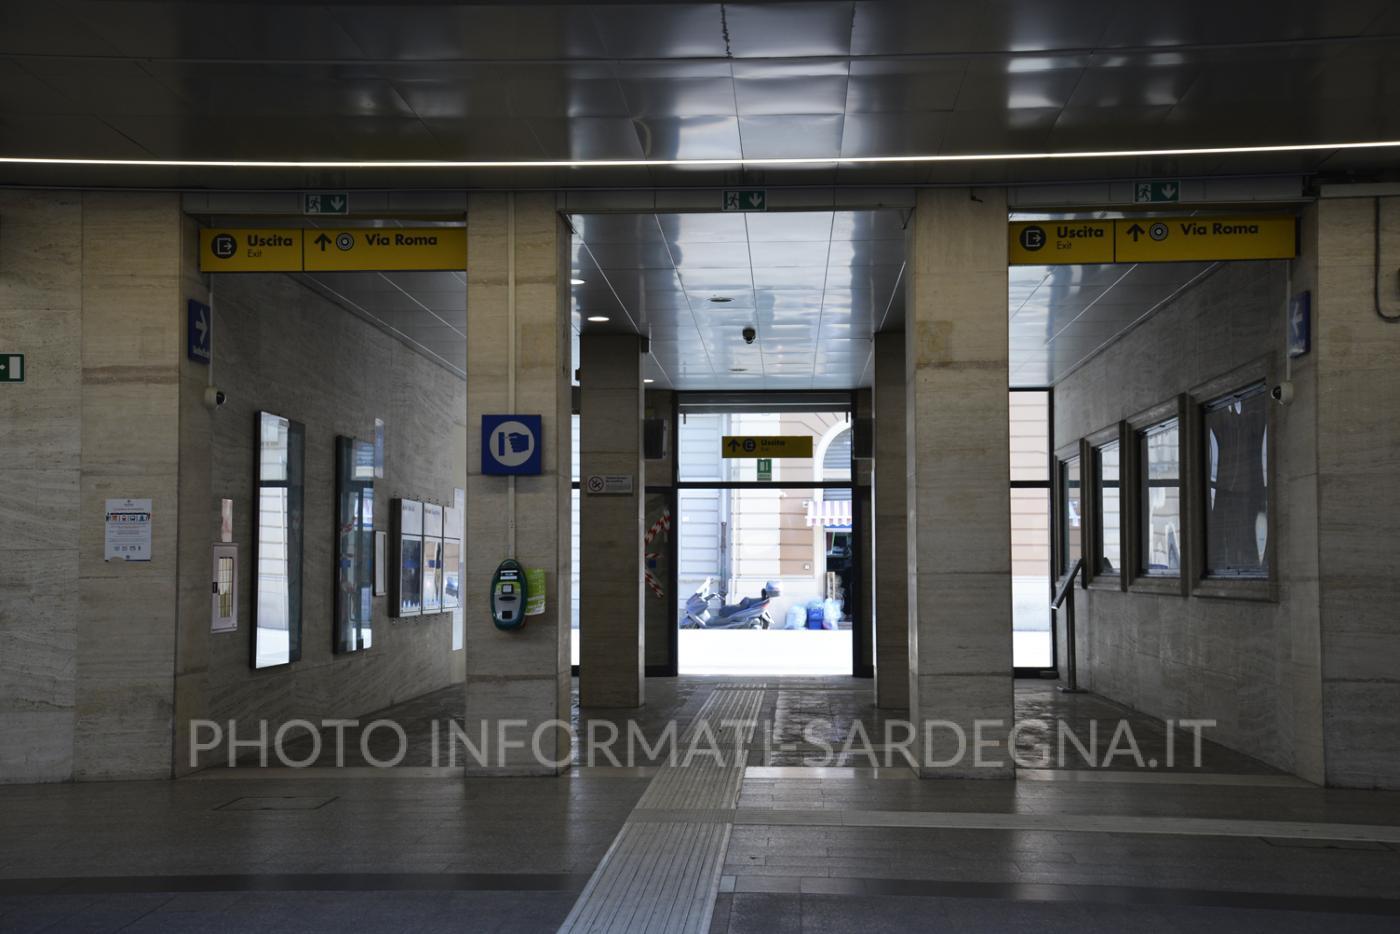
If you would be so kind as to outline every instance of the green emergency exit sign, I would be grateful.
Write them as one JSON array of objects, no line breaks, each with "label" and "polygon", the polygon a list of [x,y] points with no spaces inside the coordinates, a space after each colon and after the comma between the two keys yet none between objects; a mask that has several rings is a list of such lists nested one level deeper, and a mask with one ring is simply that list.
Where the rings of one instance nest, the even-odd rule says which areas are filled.
[{"label": "green emergency exit sign", "polygon": [[766,212],[766,189],[749,189],[747,190],[724,190],[722,201],[722,212]]},{"label": "green emergency exit sign", "polygon": [[1134,190],[1134,203],[1177,203],[1180,199],[1180,182],[1175,180],[1168,181],[1148,181],[1136,182]]},{"label": "green emergency exit sign", "polygon": [[25,373],[23,354],[8,354],[0,353],[0,382],[23,382]]},{"label": "green emergency exit sign", "polygon": [[770,482],[772,479],[772,459],[768,458],[759,458],[757,461],[757,479],[761,482]]},{"label": "green emergency exit sign", "polygon": [[349,205],[348,192],[306,192],[304,196],[304,214],[309,216],[318,215],[335,215],[339,216],[348,215],[349,211]]}]

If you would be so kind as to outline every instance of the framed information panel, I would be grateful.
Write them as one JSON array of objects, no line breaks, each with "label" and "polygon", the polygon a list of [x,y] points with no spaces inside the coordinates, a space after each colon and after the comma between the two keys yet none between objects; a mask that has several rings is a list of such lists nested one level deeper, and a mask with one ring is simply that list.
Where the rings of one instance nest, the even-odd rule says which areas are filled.
[{"label": "framed information panel", "polygon": [[445,610],[458,608],[460,604],[460,585],[462,556],[461,547],[462,509],[458,506],[451,506],[444,509],[443,574],[443,587],[442,606]]},{"label": "framed information panel", "polygon": [[422,590],[421,613],[425,615],[440,613],[442,608],[443,558],[443,505],[424,502],[423,507],[423,531]]},{"label": "framed information panel", "polygon": [[390,615],[399,618],[418,616],[422,614],[423,574],[423,505],[420,501],[402,499],[394,501],[391,516],[391,536],[394,552],[396,573],[391,575],[390,603]]}]

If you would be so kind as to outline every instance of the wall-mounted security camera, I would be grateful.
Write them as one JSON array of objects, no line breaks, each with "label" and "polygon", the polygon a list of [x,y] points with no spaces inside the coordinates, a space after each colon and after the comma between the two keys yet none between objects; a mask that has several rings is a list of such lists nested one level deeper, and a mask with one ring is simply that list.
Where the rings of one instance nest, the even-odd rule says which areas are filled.
[{"label": "wall-mounted security camera", "polygon": [[203,399],[203,403],[207,409],[214,410],[224,405],[227,398],[226,394],[221,390],[215,387],[211,386],[205,389]]},{"label": "wall-mounted security camera", "polygon": [[1294,387],[1292,381],[1284,381],[1273,387],[1270,392],[1272,398],[1281,405],[1288,405],[1293,401],[1294,395]]},{"label": "wall-mounted security camera", "polygon": [[743,328],[742,335],[746,344],[752,344],[756,341],[757,334],[756,330],[751,326]]}]

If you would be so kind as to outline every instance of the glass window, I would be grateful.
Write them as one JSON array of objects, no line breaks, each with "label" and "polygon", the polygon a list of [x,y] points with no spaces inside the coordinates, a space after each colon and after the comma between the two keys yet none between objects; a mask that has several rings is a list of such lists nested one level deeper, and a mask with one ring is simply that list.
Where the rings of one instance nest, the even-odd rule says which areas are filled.
[{"label": "glass window", "polygon": [[1098,551],[1095,556],[1094,571],[1096,575],[1112,576],[1119,573],[1122,565],[1121,557],[1121,455],[1119,442],[1112,442],[1095,449],[1095,470],[1097,485],[1097,505],[1096,514]]},{"label": "glass window", "polygon": [[1048,472],[1050,460],[1049,429],[1049,392],[1041,390],[1031,391],[1010,391],[1009,406],[1010,479],[1014,482],[1029,482],[1038,481],[1048,485]]},{"label": "glass window", "polygon": [[1016,668],[1054,668],[1052,633],[1050,629],[1051,613],[1048,607],[1050,560],[1050,499],[1048,487],[1034,488],[1015,488],[1010,491],[1013,618],[1013,663]]},{"label": "glass window", "polygon": [[757,481],[757,457],[744,454],[733,454],[725,451],[725,439],[754,436],[785,436],[811,439],[811,453],[807,455],[771,458],[773,483],[848,482],[851,478],[851,417],[848,410],[810,411],[794,408],[772,411],[749,410],[726,412],[687,409],[682,407],[677,448],[679,480],[691,482],[717,481],[721,483]]},{"label": "glass window", "polygon": [[1083,511],[1081,465],[1078,456],[1061,462],[1060,479],[1061,520],[1060,525],[1060,561],[1059,574],[1062,576],[1070,571],[1076,561],[1082,557],[1082,515]]},{"label": "glass window", "polygon": [[[689,488],[678,490],[678,590],[669,604],[676,609],[671,624],[677,626],[678,666],[681,674],[849,675],[852,663],[853,609],[848,600],[854,595],[858,568],[849,500],[834,503],[818,498],[816,489],[775,486],[743,489]],[[1040,590],[1038,603],[1045,605],[1045,590]]]},{"label": "glass window", "polygon": [[267,412],[257,413],[258,471],[258,498],[255,530],[254,629],[252,651],[252,667],[263,668],[287,664],[300,660],[302,627],[302,558],[304,479],[304,425]]},{"label": "glass window", "polygon": [[1206,453],[1205,548],[1206,576],[1264,578],[1269,574],[1268,559],[1267,397],[1262,382],[1203,406],[1203,424]]},{"label": "glass window", "polygon": [[1181,567],[1182,530],[1181,525],[1180,454],[1180,433],[1178,419],[1172,418],[1139,433],[1139,453],[1142,465],[1141,506],[1141,558],[1139,571],[1145,575],[1179,576]]}]

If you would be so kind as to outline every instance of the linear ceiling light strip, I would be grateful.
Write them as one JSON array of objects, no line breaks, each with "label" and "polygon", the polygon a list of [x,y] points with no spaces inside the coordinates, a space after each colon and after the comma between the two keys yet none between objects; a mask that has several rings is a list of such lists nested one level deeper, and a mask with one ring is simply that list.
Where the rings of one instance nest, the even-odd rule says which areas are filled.
[{"label": "linear ceiling light strip", "polygon": [[1328,151],[1400,149],[1400,140],[1355,142],[1124,150],[1103,150],[1025,153],[946,154],[829,157],[722,158],[638,160],[383,160],[212,160],[79,158],[22,156],[0,156],[0,165],[89,166],[181,168],[311,169],[513,169],[652,168],[826,166],[886,164],[918,164],[1210,156]]}]

